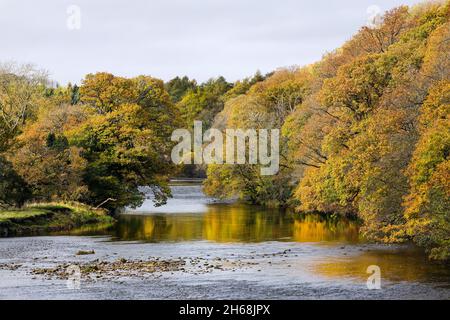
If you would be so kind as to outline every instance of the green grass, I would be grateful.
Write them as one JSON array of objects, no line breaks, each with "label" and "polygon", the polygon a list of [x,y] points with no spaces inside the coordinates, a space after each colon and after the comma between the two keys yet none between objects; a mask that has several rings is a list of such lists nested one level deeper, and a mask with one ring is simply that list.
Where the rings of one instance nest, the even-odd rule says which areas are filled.
[{"label": "green grass", "polygon": [[11,220],[15,220],[19,221],[28,219],[32,219],[40,216],[44,216],[49,214],[49,212],[44,210],[34,209],[30,208],[30,209],[21,210],[1,211],[0,212],[0,222],[8,221]]},{"label": "green grass", "polygon": [[30,204],[21,209],[13,210],[6,210],[0,211],[0,236],[33,235],[61,231],[66,231],[85,226],[100,225],[104,226],[114,224],[114,219],[107,215],[106,211],[95,209],[79,203],[56,203],[42,203]]}]

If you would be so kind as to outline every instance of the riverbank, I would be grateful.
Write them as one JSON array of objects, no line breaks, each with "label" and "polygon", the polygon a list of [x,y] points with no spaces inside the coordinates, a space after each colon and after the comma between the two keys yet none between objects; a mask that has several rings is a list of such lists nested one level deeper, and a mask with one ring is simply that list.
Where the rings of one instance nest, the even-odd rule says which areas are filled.
[{"label": "riverbank", "polygon": [[46,234],[50,232],[65,231],[69,231],[73,229],[88,225],[111,225],[115,221],[112,217],[108,216],[106,211],[96,209],[77,203],[46,203],[44,204],[31,204],[21,209],[13,210],[0,210],[0,237],[17,236],[25,236]]}]

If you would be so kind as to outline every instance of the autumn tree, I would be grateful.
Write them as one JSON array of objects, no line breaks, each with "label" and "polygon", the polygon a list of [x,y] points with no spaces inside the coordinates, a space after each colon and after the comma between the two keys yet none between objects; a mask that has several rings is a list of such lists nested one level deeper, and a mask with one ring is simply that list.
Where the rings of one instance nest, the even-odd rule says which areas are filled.
[{"label": "autumn tree", "polygon": [[40,111],[36,121],[27,125],[17,139],[17,145],[10,153],[10,158],[16,171],[29,187],[32,193],[33,200],[38,201],[64,200],[69,201],[83,201],[87,199],[88,188],[82,179],[87,162],[81,155],[81,149],[70,145],[67,136],[67,131],[76,128],[84,122],[87,116],[79,106],[61,105],[46,105]]},{"label": "autumn tree", "polygon": [[105,205],[109,208],[140,205],[146,197],[146,191],[142,188],[147,187],[153,192],[155,204],[163,204],[171,193],[167,185],[168,176],[171,172],[172,165],[169,157],[172,145],[170,138],[171,132],[179,126],[177,110],[173,106],[161,80],[143,76],[130,79],[117,77],[109,74],[101,73],[93,75],[88,75],[80,89],[80,100],[88,113],[93,113],[82,125],[70,132],[69,137],[70,144],[82,148],[82,156],[87,162],[83,180],[89,188],[88,202],[92,204],[98,204],[108,199],[115,199]]},{"label": "autumn tree", "polygon": [[20,206],[31,197],[31,193],[26,181],[16,172],[14,167],[9,160],[6,153],[17,144],[15,140],[26,124],[34,119],[37,110],[44,99],[44,93],[47,82],[47,78],[45,72],[37,70],[29,65],[20,66],[13,64],[5,64],[0,66],[0,206]]},{"label": "autumn tree", "polygon": [[407,233],[419,243],[429,250],[432,257],[438,259],[448,259],[450,255],[450,133],[450,79],[438,83],[431,89],[427,99],[421,111],[420,122],[421,137],[415,149],[413,158],[407,171],[411,186],[410,192],[405,199],[407,226]]},{"label": "autumn tree", "polygon": [[12,142],[14,137],[20,132],[21,128],[28,119],[32,119],[38,107],[40,101],[43,97],[45,87],[48,81],[45,72],[37,70],[29,65],[20,66],[12,64],[0,65],[0,152],[4,151],[9,147]]},{"label": "autumn tree", "polygon": [[[258,129],[280,129],[285,118],[292,113],[308,94],[309,71],[301,69],[284,69],[276,72],[265,80],[256,82],[246,93],[227,100],[223,111],[215,117],[214,127],[223,130],[227,128]],[[209,194],[221,198],[234,197],[244,199],[255,204],[262,204],[270,206],[286,206],[291,194],[292,186],[289,167],[286,156],[287,148],[286,140],[283,136],[280,142],[281,169],[279,173],[274,176],[261,176],[260,171],[261,166],[248,164],[242,165],[208,166],[208,178],[205,182],[205,191]]]}]

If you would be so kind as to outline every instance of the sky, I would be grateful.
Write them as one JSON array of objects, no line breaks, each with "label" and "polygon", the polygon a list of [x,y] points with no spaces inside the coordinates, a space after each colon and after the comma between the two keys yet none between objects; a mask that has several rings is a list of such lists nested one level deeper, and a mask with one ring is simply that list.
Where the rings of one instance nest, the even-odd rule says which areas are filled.
[{"label": "sky", "polygon": [[120,76],[150,75],[166,81],[176,76],[188,76],[200,82],[221,75],[231,82],[254,74],[257,70],[266,73],[281,67],[306,65],[319,60],[323,54],[339,47],[371,19],[379,10],[383,12],[399,5],[411,5],[424,1],[416,0],[182,0],[39,0],[0,0],[0,62],[31,63],[49,72],[51,78],[63,85],[69,82],[79,83],[86,74],[104,71]]}]

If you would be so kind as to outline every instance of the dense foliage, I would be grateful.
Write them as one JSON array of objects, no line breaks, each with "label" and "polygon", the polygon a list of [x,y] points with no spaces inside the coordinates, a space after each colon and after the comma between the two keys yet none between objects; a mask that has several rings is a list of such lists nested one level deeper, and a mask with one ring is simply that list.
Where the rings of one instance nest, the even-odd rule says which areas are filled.
[{"label": "dense foliage", "polygon": [[[9,90],[2,90],[2,115],[4,120],[1,124],[2,158],[1,175],[6,178],[2,183],[2,202],[9,205],[21,205],[25,200],[44,201],[62,200],[83,202],[95,206],[107,201],[103,206],[109,209],[140,205],[145,198],[146,191],[141,187],[148,187],[153,191],[154,201],[162,205],[170,194],[167,182],[174,169],[169,157],[172,144],[170,138],[171,132],[179,126],[179,115],[161,81],[150,77],[142,76],[131,79],[116,77],[107,73],[88,74],[80,87],[70,85],[66,88],[52,87],[45,81],[33,81],[41,73],[32,70],[23,75],[7,72],[6,68],[0,74],[3,87]],[[23,189],[30,192],[17,192]],[[6,189],[14,191],[9,194]]]},{"label": "dense foliage", "polygon": [[206,193],[221,197],[237,197],[265,205],[293,206],[303,212],[340,213],[346,215],[355,215],[362,219],[364,236],[380,241],[394,242],[412,239],[429,249],[433,258],[446,259],[450,256],[449,114],[450,98],[450,3],[429,3],[412,8],[401,7],[386,13],[381,24],[372,28],[364,27],[342,47],[327,55],[319,62],[306,67],[279,70],[265,81],[255,84],[245,93],[227,101],[223,110],[216,118],[214,127],[277,128],[283,130],[280,173],[272,177],[260,177],[257,166],[209,166],[205,187]]}]

